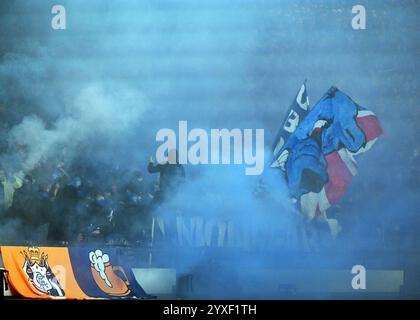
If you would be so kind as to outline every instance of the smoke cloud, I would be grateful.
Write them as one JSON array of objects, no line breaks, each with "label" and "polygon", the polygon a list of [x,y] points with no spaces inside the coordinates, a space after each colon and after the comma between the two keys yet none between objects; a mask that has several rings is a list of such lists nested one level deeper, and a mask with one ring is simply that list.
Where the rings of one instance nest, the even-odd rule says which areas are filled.
[{"label": "smoke cloud", "polygon": [[[54,31],[50,28],[52,2],[9,1],[0,4],[0,166],[7,174],[26,173],[45,164],[63,162],[68,166],[75,162],[94,165],[98,163],[145,171],[148,157],[156,152],[155,133],[162,128],[177,129],[178,121],[185,120],[194,128],[259,128],[265,129],[266,159],[270,159],[270,149],[276,132],[290,103],[304,79],[308,79],[309,98],[312,106],[331,85],[338,87],[359,103],[377,113],[386,133],[371,150],[361,158],[359,171],[342,201],[330,211],[332,216],[337,216],[343,226],[343,233],[339,239],[326,245],[327,249],[384,249],[381,233],[401,233],[405,238],[394,245],[418,250],[417,230],[420,225],[418,210],[419,173],[418,106],[419,43],[416,35],[419,25],[416,15],[417,1],[398,3],[367,0],[367,30],[356,31],[351,28],[351,5],[346,1],[224,1],[220,0],[204,1],[83,1],[60,1],[67,11],[67,29]],[[186,166],[187,182],[167,206],[160,209],[163,216],[176,215],[176,208],[182,208],[185,216],[230,223],[240,230],[256,228],[252,240],[236,240],[253,242],[248,247],[267,252],[279,249],[296,250],[299,235],[294,226],[298,225],[283,177],[266,166],[262,177],[245,176],[243,166]],[[255,261],[240,255],[239,250],[229,254],[228,266],[211,265],[218,258],[204,250],[179,260],[179,270],[187,274],[199,269],[215,281],[214,288],[207,291],[208,296],[217,296],[223,283],[231,283],[234,289],[225,291],[227,296],[240,297],[252,295],[238,290],[243,268],[261,267],[286,256],[261,253]],[[0,237],[5,237],[23,225],[19,220],[0,226]],[[268,193],[264,199],[256,195],[260,179]],[[320,261],[311,261],[307,267],[318,267]],[[153,181],[156,176],[146,175],[146,180]],[[217,280],[209,275],[217,271]],[[100,176],[107,179],[105,170]]]}]

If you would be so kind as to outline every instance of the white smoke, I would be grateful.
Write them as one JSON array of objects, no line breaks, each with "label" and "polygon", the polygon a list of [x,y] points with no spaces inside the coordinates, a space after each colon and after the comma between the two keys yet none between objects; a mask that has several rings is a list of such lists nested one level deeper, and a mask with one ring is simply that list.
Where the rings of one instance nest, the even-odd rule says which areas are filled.
[{"label": "white smoke", "polygon": [[22,169],[29,172],[43,162],[62,156],[68,160],[77,155],[81,144],[99,139],[108,140],[116,140],[128,130],[138,125],[145,108],[145,99],[138,91],[127,88],[119,88],[115,86],[108,88],[97,82],[84,87],[74,99],[70,101],[63,115],[56,120],[49,128],[41,118],[35,115],[29,115],[11,129],[8,138],[9,144],[13,146],[22,162]]}]

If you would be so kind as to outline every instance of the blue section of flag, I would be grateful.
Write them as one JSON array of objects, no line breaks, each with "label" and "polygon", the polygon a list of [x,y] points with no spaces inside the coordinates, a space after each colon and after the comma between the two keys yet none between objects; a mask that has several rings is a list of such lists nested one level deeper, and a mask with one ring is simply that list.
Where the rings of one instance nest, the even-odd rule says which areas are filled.
[{"label": "blue section of flag", "polygon": [[294,133],[294,137],[289,144],[284,146],[284,148],[291,148],[296,140],[305,139],[311,135],[317,121],[323,120],[327,123],[323,126],[322,133],[322,150],[325,155],[335,150],[338,150],[341,144],[351,152],[355,152],[365,145],[366,141],[365,133],[357,126],[356,118],[358,110],[364,110],[359,105],[354,102],[351,98],[336,88],[332,86],[319,102],[314,106],[309,114],[305,118]]},{"label": "blue section of flag", "polygon": [[310,136],[309,138],[301,140],[297,140],[293,150],[290,154],[287,161],[286,166],[287,177],[290,195],[295,198],[299,198],[303,194],[310,192],[320,192],[322,188],[328,181],[327,168],[327,164],[318,141]]}]

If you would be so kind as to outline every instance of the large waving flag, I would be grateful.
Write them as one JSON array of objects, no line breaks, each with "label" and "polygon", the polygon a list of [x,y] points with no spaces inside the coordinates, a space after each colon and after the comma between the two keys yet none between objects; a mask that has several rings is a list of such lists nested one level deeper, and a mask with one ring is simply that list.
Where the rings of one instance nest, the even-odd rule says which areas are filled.
[{"label": "large waving flag", "polygon": [[352,178],[357,172],[357,163],[355,157],[360,154],[369,150],[383,132],[379,121],[374,113],[357,104],[348,96],[336,88],[332,86],[318,103],[308,112],[304,119],[300,119],[299,123],[293,132],[276,152],[278,156],[272,166],[281,168],[285,171],[291,197],[296,199],[301,210],[310,220],[323,213],[342,197]]}]

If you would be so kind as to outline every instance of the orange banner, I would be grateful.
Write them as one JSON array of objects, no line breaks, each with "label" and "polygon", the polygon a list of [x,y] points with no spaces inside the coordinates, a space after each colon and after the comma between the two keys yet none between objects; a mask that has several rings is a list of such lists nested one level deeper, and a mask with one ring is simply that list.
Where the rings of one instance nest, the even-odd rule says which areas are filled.
[{"label": "orange banner", "polygon": [[3,246],[0,248],[4,266],[9,272],[8,276],[11,287],[19,294],[28,298],[65,299],[90,299],[80,288],[75,278],[70,260],[68,248],[62,247],[29,247]]}]

